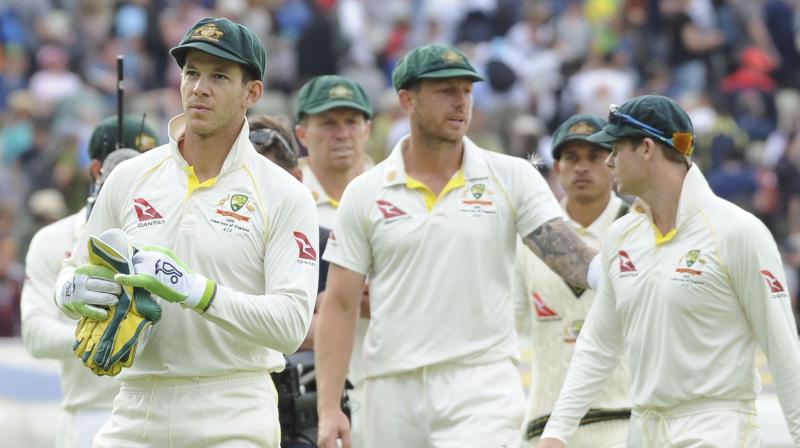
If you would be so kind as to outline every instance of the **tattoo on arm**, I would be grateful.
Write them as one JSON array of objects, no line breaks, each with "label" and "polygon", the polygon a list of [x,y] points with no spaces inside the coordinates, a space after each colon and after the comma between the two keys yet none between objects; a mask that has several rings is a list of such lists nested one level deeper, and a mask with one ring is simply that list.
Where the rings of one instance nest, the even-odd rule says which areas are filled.
[{"label": "tattoo on arm", "polygon": [[556,218],[546,222],[523,239],[527,246],[555,272],[571,285],[583,288],[588,288],[587,275],[588,267],[592,259],[598,252],[589,246],[572,230],[566,224],[562,218]]}]

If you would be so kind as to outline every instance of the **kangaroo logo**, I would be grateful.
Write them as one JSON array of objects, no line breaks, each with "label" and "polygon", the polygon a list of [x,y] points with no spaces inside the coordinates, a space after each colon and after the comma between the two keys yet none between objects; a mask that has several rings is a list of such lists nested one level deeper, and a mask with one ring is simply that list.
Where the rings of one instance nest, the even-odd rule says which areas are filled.
[{"label": "kangaroo logo", "polygon": [[170,282],[174,285],[179,281],[179,277],[183,277],[183,273],[170,263],[165,261],[157,260],[155,264],[155,273],[157,276],[160,272],[164,274],[169,277]]}]

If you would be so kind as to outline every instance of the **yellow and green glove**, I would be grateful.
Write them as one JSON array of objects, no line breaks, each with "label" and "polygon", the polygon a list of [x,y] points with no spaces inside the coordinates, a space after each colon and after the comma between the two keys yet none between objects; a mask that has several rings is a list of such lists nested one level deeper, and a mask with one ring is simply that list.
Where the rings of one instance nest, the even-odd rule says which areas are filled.
[{"label": "yellow and green glove", "polygon": [[[106,316],[102,319],[82,318],[76,330],[76,341],[72,349],[76,356],[97,375],[117,375],[123,367],[130,367],[134,360],[139,339],[151,325],[157,322],[161,316],[161,309],[157,302],[143,289],[122,285],[117,303],[109,307]],[[107,275],[132,273],[130,249],[126,234],[118,229],[109,229],[98,237],[89,237],[88,248],[90,264]]]},{"label": "yellow and green glove", "polygon": [[206,311],[211,304],[216,293],[216,283],[199,274],[195,273],[179,260],[176,255],[166,248],[155,246],[145,246],[138,249],[133,256],[132,261],[135,274],[115,274],[115,281],[124,286],[143,288],[152,294],[170,302],[201,312]]}]

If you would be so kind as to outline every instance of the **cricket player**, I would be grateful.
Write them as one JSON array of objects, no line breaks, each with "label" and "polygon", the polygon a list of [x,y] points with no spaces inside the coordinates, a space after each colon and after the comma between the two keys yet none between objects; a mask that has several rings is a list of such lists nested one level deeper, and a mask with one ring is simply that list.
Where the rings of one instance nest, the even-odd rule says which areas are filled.
[{"label": "cricket player", "polygon": [[[518,243],[516,255],[516,308],[518,329],[529,331],[533,347],[528,405],[523,427],[523,445],[534,447],[544,428],[562,385],[576,341],[594,297],[594,291],[569,285],[549,268],[526,247]],[[601,240],[613,221],[628,212],[629,206],[614,193],[612,172],[604,163],[610,151],[609,145],[588,142],[587,137],[601,130],[606,125],[605,121],[590,115],[581,114],[570,117],[555,130],[552,145],[554,171],[565,192],[561,205],[565,212],[567,224],[590,246],[599,248]],[[600,398],[591,406],[590,417],[582,423],[569,445],[576,448],[600,448],[625,447],[630,414],[629,377],[626,367],[619,365]]]},{"label": "cricket player", "polygon": [[391,76],[401,104],[410,117],[411,134],[401,140],[388,158],[347,185],[334,221],[334,230],[324,257],[330,262],[326,295],[320,307],[315,350],[318,380],[321,447],[332,448],[340,438],[344,447],[351,447],[348,420],[339,408],[365,275],[370,274],[371,317],[364,344],[364,444],[368,447],[494,447],[518,445],[525,400],[514,358],[518,352],[511,289],[517,234],[557,272],[578,287],[587,287],[587,267],[595,253],[565,224],[561,209],[542,177],[527,161],[483,150],[465,136],[472,115],[472,83],[482,80],[463,53],[451,46],[429,45],[412,50],[398,62]]},{"label": "cricket player", "polygon": [[[309,156],[300,160],[304,183],[311,191],[316,202],[320,225],[332,229],[335,214],[345,188],[354,178],[373,166],[372,160],[364,152],[370,134],[372,109],[366,94],[361,86],[348,78],[336,75],[326,75],[313,78],[302,87],[298,96],[295,132],[299,140],[308,150]],[[369,322],[369,297],[365,289],[356,326],[356,332],[347,377],[353,387],[348,392],[352,433],[351,437],[354,448],[364,448],[362,436],[363,380],[362,352],[364,339]]]},{"label": "cricket player", "polygon": [[[63,311],[72,317],[97,315],[102,304],[113,304],[119,283],[145,289],[159,299],[162,315],[131,367],[124,372],[111,416],[94,441],[96,447],[211,446],[279,446],[280,434],[275,391],[269,372],[284,368],[283,353],[295,352],[307,332],[315,300],[317,284],[317,218],[310,192],[288,173],[256,152],[248,138],[249,129],[245,114],[262,96],[265,61],[265,48],[251,30],[227,19],[206,17],[194,24],[171,54],[181,68],[181,95],[184,112],[169,122],[169,142],[125,164],[112,173],[100,193],[93,212],[59,278],[56,299]],[[110,228],[121,228],[138,251],[132,258],[135,275],[117,275],[113,281],[83,273],[82,265],[87,262],[86,239]]]},{"label": "cricket player", "polygon": [[[116,378],[94,376],[74,355],[71,348],[75,340],[76,322],[60,312],[53,302],[53,292],[63,259],[69,257],[79,232],[86,222],[94,197],[90,197],[85,209],[42,228],[34,235],[26,256],[26,280],[23,286],[21,300],[22,337],[26,348],[35,358],[58,359],[61,368],[60,377],[62,396],[61,405],[65,412],[56,434],[56,448],[89,448],[97,432],[111,414],[112,402],[119,389],[119,382]],[[91,135],[88,150],[91,160],[89,169],[95,192],[101,187],[103,181],[114,167],[103,162],[113,151],[116,155],[118,121],[115,115],[100,122]],[[123,141],[118,145],[127,148],[119,151],[146,151],[157,144],[157,134],[149,127],[131,117],[123,116]]]},{"label": "cricket player", "polygon": [[778,397],[795,444],[800,447],[800,351],[780,254],[767,228],[755,216],[714,195],[698,167],[690,159],[694,146],[694,128],[687,113],[673,100],[659,95],[644,95],[611,108],[608,125],[588,140],[613,145],[606,163],[613,171],[620,193],[638,196],[631,212],[614,223],[604,239],[601,254],[601,282],[591,309],[582,329],[563,388],[543,434],[539,447],[563,447],[624,353],[631,370],[633,409],[627,447],[762,447],[756,422],[755,402],[761,382],[753,362],[757,344],[766,354],[777,388]]}]

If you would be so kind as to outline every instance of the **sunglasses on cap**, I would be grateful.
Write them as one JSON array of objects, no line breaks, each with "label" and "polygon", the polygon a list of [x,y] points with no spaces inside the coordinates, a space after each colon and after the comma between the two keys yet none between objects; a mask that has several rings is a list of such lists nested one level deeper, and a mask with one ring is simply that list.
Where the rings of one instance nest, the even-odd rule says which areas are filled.
[{"label": "sunglasses on cap", "polygon": [[629,115],[619,111],[619,105],[611,104],[608,121],[610,124],[619,125],[624,124],[640,130],[649,136],[675,149],[680,153],[689,156],[692,154],[694,135],[684,132],[676,132],[672,134],[671,138],[668,138],[666,132],[649,125]]},{"label": "sunglasses on cap", "polygon": [[259,153],[263,155],[273,151],[273,146],[276,142],[281,154],[274,154],[279,158],[285,159],[293,164],[296,164],[297,155],[294,149],[288,141],[276,130],[268,128],[258,128],[260,129],[251,130],[249,134],[249,139]]}]

